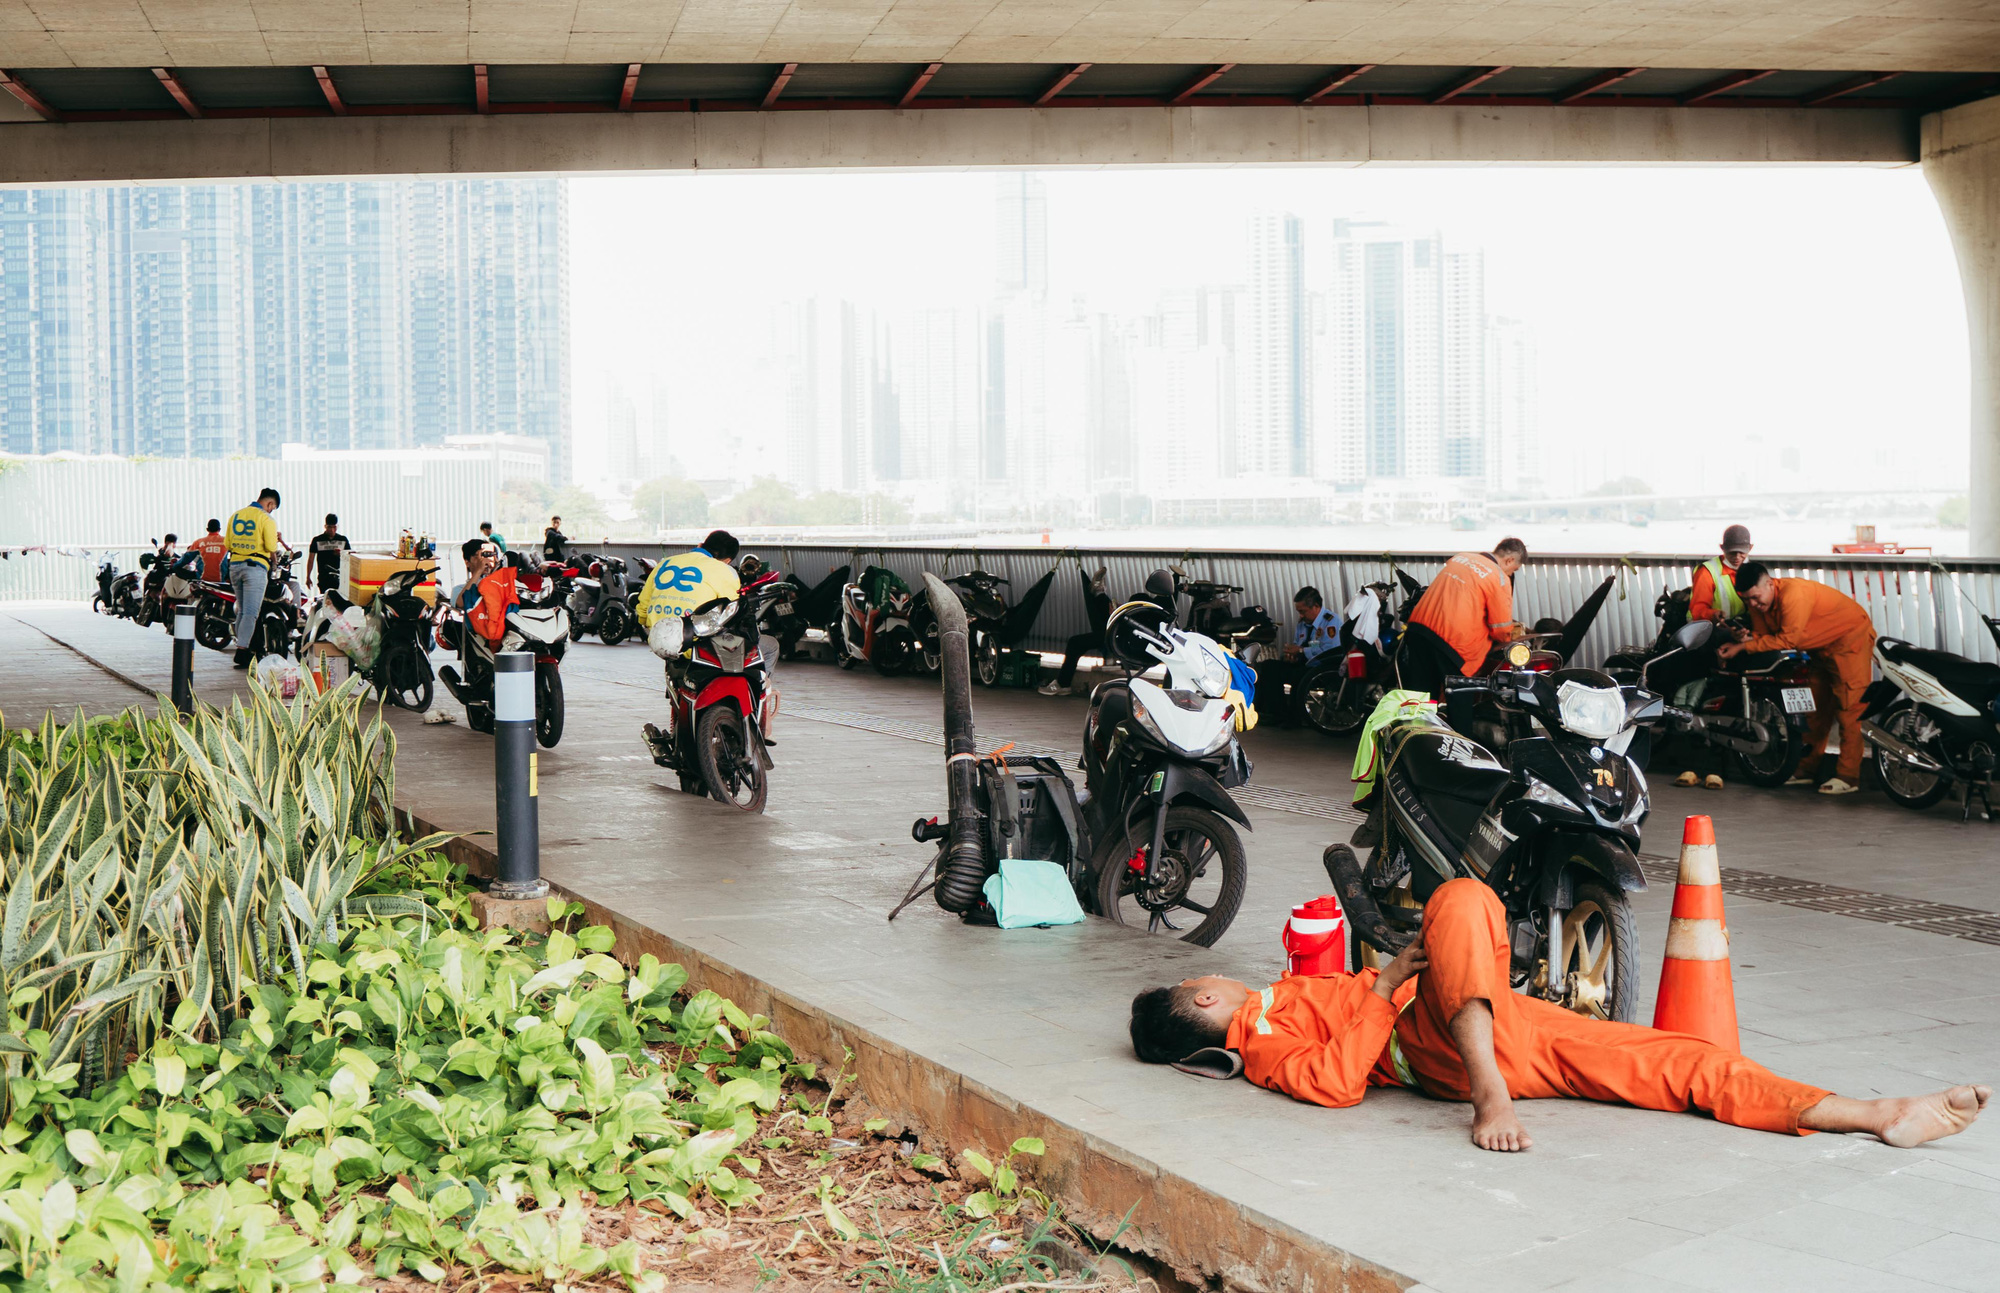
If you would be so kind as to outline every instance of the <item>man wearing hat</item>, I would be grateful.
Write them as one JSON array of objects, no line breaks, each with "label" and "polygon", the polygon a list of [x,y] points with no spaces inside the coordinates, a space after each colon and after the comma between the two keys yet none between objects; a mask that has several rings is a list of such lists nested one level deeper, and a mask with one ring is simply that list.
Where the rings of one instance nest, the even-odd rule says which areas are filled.
[{"label": "man wearing hat", "polygon": [[1690,620],[1726,620],[1744,615],[1745,605],[1733,586],[1734,576],[1753,549],[1750,533],[1745,525],[1735,524],[1727,527],[1722,538],[1719,556],[1711,558],[1695,568],[1688,615]]}]

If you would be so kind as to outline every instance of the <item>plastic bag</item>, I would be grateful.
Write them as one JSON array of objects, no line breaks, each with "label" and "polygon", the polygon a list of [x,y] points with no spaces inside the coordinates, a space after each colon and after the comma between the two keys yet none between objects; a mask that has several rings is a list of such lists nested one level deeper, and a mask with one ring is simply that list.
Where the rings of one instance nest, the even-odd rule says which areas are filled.
[{"label": "plastic bag", "polygon": [[661,614],[648,632],[648,647],[654,654],[664,660],[679,656],[684,646],[685,620],[683,616],[670,612]]},{"label": "plastic bag", "polygon": [[267,688],[286,700],[290,700],[296,695],[300,685],[300,674],[296,663],[280,655],[272,654],[263,657],[256,662],[256,669],[259,681]]},{"label": "plastic bag", "polygon": [[362,608],[351,606],[327,622],[326,640],[341,650],[354,664],[357,670],[363,672],[372,669],[380,649],[380,633]]},{"label": "plastic bag", "polygon": [[985,881],[982,892],[993,909],[998,927],[1005,929],[1033,926],[1081,923],[1084,916],[1064,868],[1054,862],[1030,859],[1004,858],[999,861],[999,870]]}]

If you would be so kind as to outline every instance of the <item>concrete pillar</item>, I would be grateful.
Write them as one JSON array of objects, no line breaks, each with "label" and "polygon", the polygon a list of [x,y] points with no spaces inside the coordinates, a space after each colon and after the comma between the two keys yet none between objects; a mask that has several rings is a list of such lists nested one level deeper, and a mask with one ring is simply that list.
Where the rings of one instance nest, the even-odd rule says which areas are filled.
[{"label": "concrete pillar", "polygon": [[1971,381],[1969,479],[1970,505],[1970,556],[2000,557],[2000,97],[1925,116],[1921,124],[1921,163],[1945,217],[1960,268],[1968,323]]}]

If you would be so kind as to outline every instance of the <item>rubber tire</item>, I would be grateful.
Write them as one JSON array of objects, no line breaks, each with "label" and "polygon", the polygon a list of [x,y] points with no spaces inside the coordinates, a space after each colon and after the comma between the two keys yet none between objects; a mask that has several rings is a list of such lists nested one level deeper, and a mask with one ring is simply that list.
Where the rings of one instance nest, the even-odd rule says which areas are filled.
[{"label": "rubber tire", "polygon": [[926,607],[913,614],[911,622],[912,633],[918,643],[917,656],[920,670],[928,675],[935,675],[941,671],[941,633],[935,616]]},{"label": "rubber tire", "polygon": [[[1638,960],[1636,919],[1626,895],[1616,892],[1597,879],[1579,879],[1575,886],[1575,895],[1579,905],[1586,901],[1594,902],[1605,915],[1610,946],[1609,965],[1613,979],[1609,1013],[1612,1022],[1633,1023],[1639,992],[1636,981]],[[1566,947],[1565,958],[1570,954]]]},{"label": "rubber tire", "polygon": [[560,742],[564,726],[564,694],[559,670],[555,666],[538,665],[535,672],[535,724],[537,740],[543,748],[553,748]]},{"label": "rubber tire", "polygon": [[716,755],[717,729],[724,725],[741,725],[742,719],[737,712],[723,705],[716,705],[703,712],[697,721],[695,736],[695,750],[696,760],[711,797],[727,806],[747,812],[763,813],[768,797],[768,778],[762,764],[753,751],[746,751],[749,767],[749,779],[754,788],[753,796],[748,803],[740,803],[728,796],[725,789],[725,781]]},{"label": "rubber tire", "polygon": [[494,724],[492,719],[490,706],[466,705],[467,727],[475,733],[490,734],[494,731]]},{"label": "rubber tire", "polygon": [[234,650],[234,625],[219,616],[196,613],[196,639],[200,645],[214,651],[229,652]]},{"label": "rubber tire", "polygon": [[[1314,729],[1328,735],[1343,736],[1361,730],[1382,693],[1381,688],[1365,679],[1356,680],[1347,678],[1342,670],[1328,668],[1309,676],[1299,690],[1299,712]],[[1327,682],[1338,682],[1332,698],[1337,701],[1350,686],[1359,681],[1363,702],[1367,701],[1370,691],[1376,692],[1376,700],[1362,708],[1335,709],[1323,720],[1316,716],[1309,698],[1314,688]]]},{"label": "rubber tire", "polygon": [[605,646],[618,646],[631,635],[633,624],[623,602],[611,602],[604,607],[599,623],[599,636]]},{"label": "rubber tire", "polygon": [[989,688],[997,685],[1000,672],[1000,649],[996,640],[989,632],[975,630],[972,651],[972,670],[974,679],[982,685]]},{"label": "rubber tire", "polygon": [[[1888,752],[1875,747],[1872,753],[1878,776],[1887,796],[1900,805],[1913,810],[1927,809],[1943,799],[1953,784],[1950,778],[1938,774],[1931,789],[1915,796],[1907,796],[1896,790],[1887,773]],[[1896,731],[1891,725],[1905,714],[1917,714],[1917,707],[1906,699],[1896,703],[1883,715],[1880,726],[1907,741],[1908,737]]]},{"label": "rubber tire", "polygon": [[915,641],[899,642],[889,635],[877,634],[869,662],[879,675],[886,677],[900,676],[909,671],[913,662],[921,657]]},{"label": "rubber tire", "polygon": [[[1166,834],[1191,829],[1202,831],[1218,846],[1218,857],[1210,864],[1223,866],[1222,886],[1211,912],[1181,939],[1202,947],[1212,946],[1224,934],[1237,914],[1247,883],[1247,862],[1244,847],[1234,826],[1220,815],[1208,810],[1181,805],[1168,808]],[[1116,856],[1122,852],[1123,835],[1112,833],[1101,844],[1097,861],[1096,913],[1122,926],[1118,900],[1122,886],[1126,857]],[[1150,831],[1152,821],[1148,816],[1136,831]]]},{"label": "rubber tire", "polygon": [[1758,711],[1750,717],[1769,723],[1773,710],[1782,730],[1781,757],[1774,766],[1768,766],[1760,770],[1752,765],[1743,753],[1736,751],[1736,762],[1743,778],[1751,784],[1766,788],[1780,787],[1791,777],[1798,766],[1801,752],[1799,736],[1780,702],[1768,697],[1755,701]]},{"label": "rubber tire", "polygon": [[[415,644],[406,644],[393,648],[377,667],[382,681],[379,690],[388,703],[415,713],[427,712],[432,702],[435,688],[434,676],[428,659]],[[406,689],[417,698],[413,702],[404,700],[404,689],[397,685],[397,675],[404,667],[421,670],[421,683]],[[404,657],[408,657],[408,665],[404,664]]]}]

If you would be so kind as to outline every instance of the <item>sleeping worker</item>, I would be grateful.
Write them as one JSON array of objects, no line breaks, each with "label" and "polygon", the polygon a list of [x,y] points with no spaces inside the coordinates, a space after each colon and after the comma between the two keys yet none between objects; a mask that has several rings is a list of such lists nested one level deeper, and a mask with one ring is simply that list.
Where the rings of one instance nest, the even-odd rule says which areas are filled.
[{"label": "sleeping worker", "polygon": [[1142,992],[1133,1001],[1130,1032],[1138,1058],[1217,1078],[1245,1074],[1252,1082],[1305,1101],[1338,1108],[1358,1104],[1368,1086],[1400,1085],[1436,1098],[1473,1104],[1471,1140],[1488,1151],[1526,1150],[1532,1142],[1512,1108],[1514,1098],[1575,1097],[1676,1112],[1695,1108],[1733,1125],[1799,1135],[1817,1131],[1870,1133],[1891,1146],[1910,1148],[1966,1129],[1990,1099],[1990,1086],[1961,1085],[1923,1096],[1853,1099],[1778,1076],[1739,1054],[1687,1035],[1592,1019],[1511,990],[1505,915],[1498,897],[1480,881],[1461,877],[1439,886],[1425,907],[1421,936],[1383,969],[1315,977],[1288,977],[1258,992],[1235,980],[1211,976]]}]

